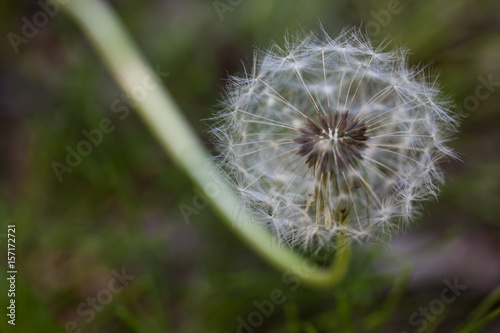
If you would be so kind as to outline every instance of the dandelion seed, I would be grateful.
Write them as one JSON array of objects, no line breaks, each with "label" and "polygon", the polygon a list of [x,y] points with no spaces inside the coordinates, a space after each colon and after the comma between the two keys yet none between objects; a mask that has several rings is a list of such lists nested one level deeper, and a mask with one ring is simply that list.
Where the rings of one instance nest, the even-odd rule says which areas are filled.
[{"label": "dandelion seed", "polygon": [[440,95],[435,81],[430,81],[421,70],[408,68],[405,49],[386,51],[382,48],[374,48],[362,34],[350,27],[333,40],[324,32],[318,37],[313,34],[288,39],[284,48],[274,45],[270,50],[256,55],[252,71],[247,71],[243,77],[232,77],[222,104],[225,109],[217,116],[213,131],[221,151],[219,159],[222,168],[257,221],[274,232],[280,242],[309,249],[333,246],[335,237],[345,235],[358,239],[391,234],[407,224],[415,216],[422,201],[437,195],[438,185],[443,179],[438,163],[447,157],[456,157],[445,144],[456,130],[457,116],[449,110],[449,105]]}]

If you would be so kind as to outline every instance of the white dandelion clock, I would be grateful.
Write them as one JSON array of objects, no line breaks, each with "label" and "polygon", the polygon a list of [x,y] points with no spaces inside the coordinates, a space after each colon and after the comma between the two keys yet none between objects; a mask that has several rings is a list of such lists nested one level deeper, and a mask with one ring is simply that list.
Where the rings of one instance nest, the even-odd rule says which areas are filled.
[{"label": "white dandelion clock", "polygon": [[333,246],[338,235],[359,239],[393,233],[406,224],[415,216],[422,201],[436,195],[443,177],[438,165],[445,157],[454,157],[453,151],[444,144],[455,131],[457,120],[442,97],[434,81],[430,82],[422,71],[408,67],[405,49],[390,51],[373,48],[364,36],[353,29],[345,29],[335,40],[326,35],[291,38],[283,49],[275,45],[268,52],[258,53],[251,69],[242,77],[233,77],[228,85],[223,102],[224,109],[218,116],[213,129],[220,151],[221,166],[245,205],[258,222],[271,230],[281,242],[310,249]]}]

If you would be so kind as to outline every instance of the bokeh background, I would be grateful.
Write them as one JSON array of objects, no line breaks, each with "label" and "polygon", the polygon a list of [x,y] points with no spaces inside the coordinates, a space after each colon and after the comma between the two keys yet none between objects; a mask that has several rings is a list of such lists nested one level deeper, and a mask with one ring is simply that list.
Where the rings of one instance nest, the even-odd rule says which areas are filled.
[{"label": "bokeh background", "polygon": [[[463,159],[445,164],[447,180],[438,202],[426,204],[423,216],[411,229],[393,238],[388,246],[356,246],[349,274],[339,287],[316,291],[286,277],[253,252],[206,207],[185,219],[178,207],[183,204],[192,206],[197,192],[182,171],[174,165],[133,111],[121,119],[112,109],[113,102],[124,97],[88,42],[68,16],[60,11],[15,51],[7,35],[12,32],[21,36],[24,17],[30,20],[42,9],[40,2],[4,0],[0,5],[0,183],[1,313],[0,331],[15,332],[6,322],[6,224],[17,225],[17,326],[18,332],[215,332],[453,332],[486,299],[491,309],[499,307],[500,257],[500,4],[497,0],[305,1],[292,0],[212,1],[109,1],[152,66],[169,73],[162,82],[183,110],[186,117],[212,152],[205,119],[212,116],[226,76],[241,72],[242,62],[250,64],[255,48],[267,48],[272,41],[283,44],[285,30],[319,30],[319,21],[332,36],[346,24],[366,26],[375,44],[390,36],[390,47],[403,45],[411,49],[410,64],[431,63],[429,74],[439,74],[444,93],[457,103],[457,111],[465,116],[460,132],[451,144]],[[74,149],[84,137],[82,131],[96,129],[103,118],[111,118],[115,127],[79,164],[59,180],[52,167],[54,161],[64,163],[68,146]],[[468,287],[442,309],[438,304],[447,281]],[[116,272],[125,272],[131,280],[121,291],[109,294],[109,284]],[[275,289],[283,292],[282,303],[274,305],[272,311],[259,310]],[[500,332],[500,322],[494,319],[479,332]],[[93,308],[90,302],[96,296],[100,301]],[[418,312],[431,306],[427,315]]]}]

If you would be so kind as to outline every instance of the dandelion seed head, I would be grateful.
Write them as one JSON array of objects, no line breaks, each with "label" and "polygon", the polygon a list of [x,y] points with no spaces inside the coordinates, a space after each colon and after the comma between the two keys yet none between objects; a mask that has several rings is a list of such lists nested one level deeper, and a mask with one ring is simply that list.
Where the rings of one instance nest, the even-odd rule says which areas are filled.
[{"label": "dandelion seed head", "polygon": [[280,242],[309,249],[334,246],[336,236],[347,235],[358,241],[390,235],[404,227],[419,213],[421,202],[436,196],[443,178],[439,162],[457,156],[446,144],[458,124],[457,116],[450,111],[451,105],[442,97],[435,78],[430,78],[423,70],[409,67],[406,49],[387,50],[373,47],[365,36],[350,27],[333,39],[324,32],[320,35],[287,36],[285,46],[274,45],[267,51],[257,51],[252,69],[247,69],[242,77],[232,77],[226,89],[222,110],[215,119],[212,131],[220,151],[220,166],[255,220],[272,231]]}]

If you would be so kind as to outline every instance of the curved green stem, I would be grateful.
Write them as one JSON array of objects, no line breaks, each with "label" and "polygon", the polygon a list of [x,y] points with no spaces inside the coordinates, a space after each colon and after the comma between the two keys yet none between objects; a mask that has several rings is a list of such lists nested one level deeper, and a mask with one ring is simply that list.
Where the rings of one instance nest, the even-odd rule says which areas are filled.
[{"label": "curved green stem", "polygon": [[[278,268],[297,275],[304,283],[319,286],[332,285],[341,281],[347,269],[349,261],[349,244],[347,239],[340,240],[339,254],[334,265],[328,269],[323,269],[310,263],[304,258],[288,249],[277,246],[269,233],[256,225],[249,216],[237,213],[238,203],[227,186],[217,176],[208,154],[194,132],[183,117],[181,112],[167,91],[159,84],[148,90],[147,94],[140,99],[136,99],[138,113],[165,150],[178,166],[184,170],[191,179],[205,194],[210,204],[226,224],[257,252]],[[141,87],[147,82],[152,87],[151,83],[161,81],[144,59],[132,42],[111,8],[104,2],[93,0],[73,0],[62,6],[80,26],[118,83],[127,95],[134,96],[134,89]]]}]

